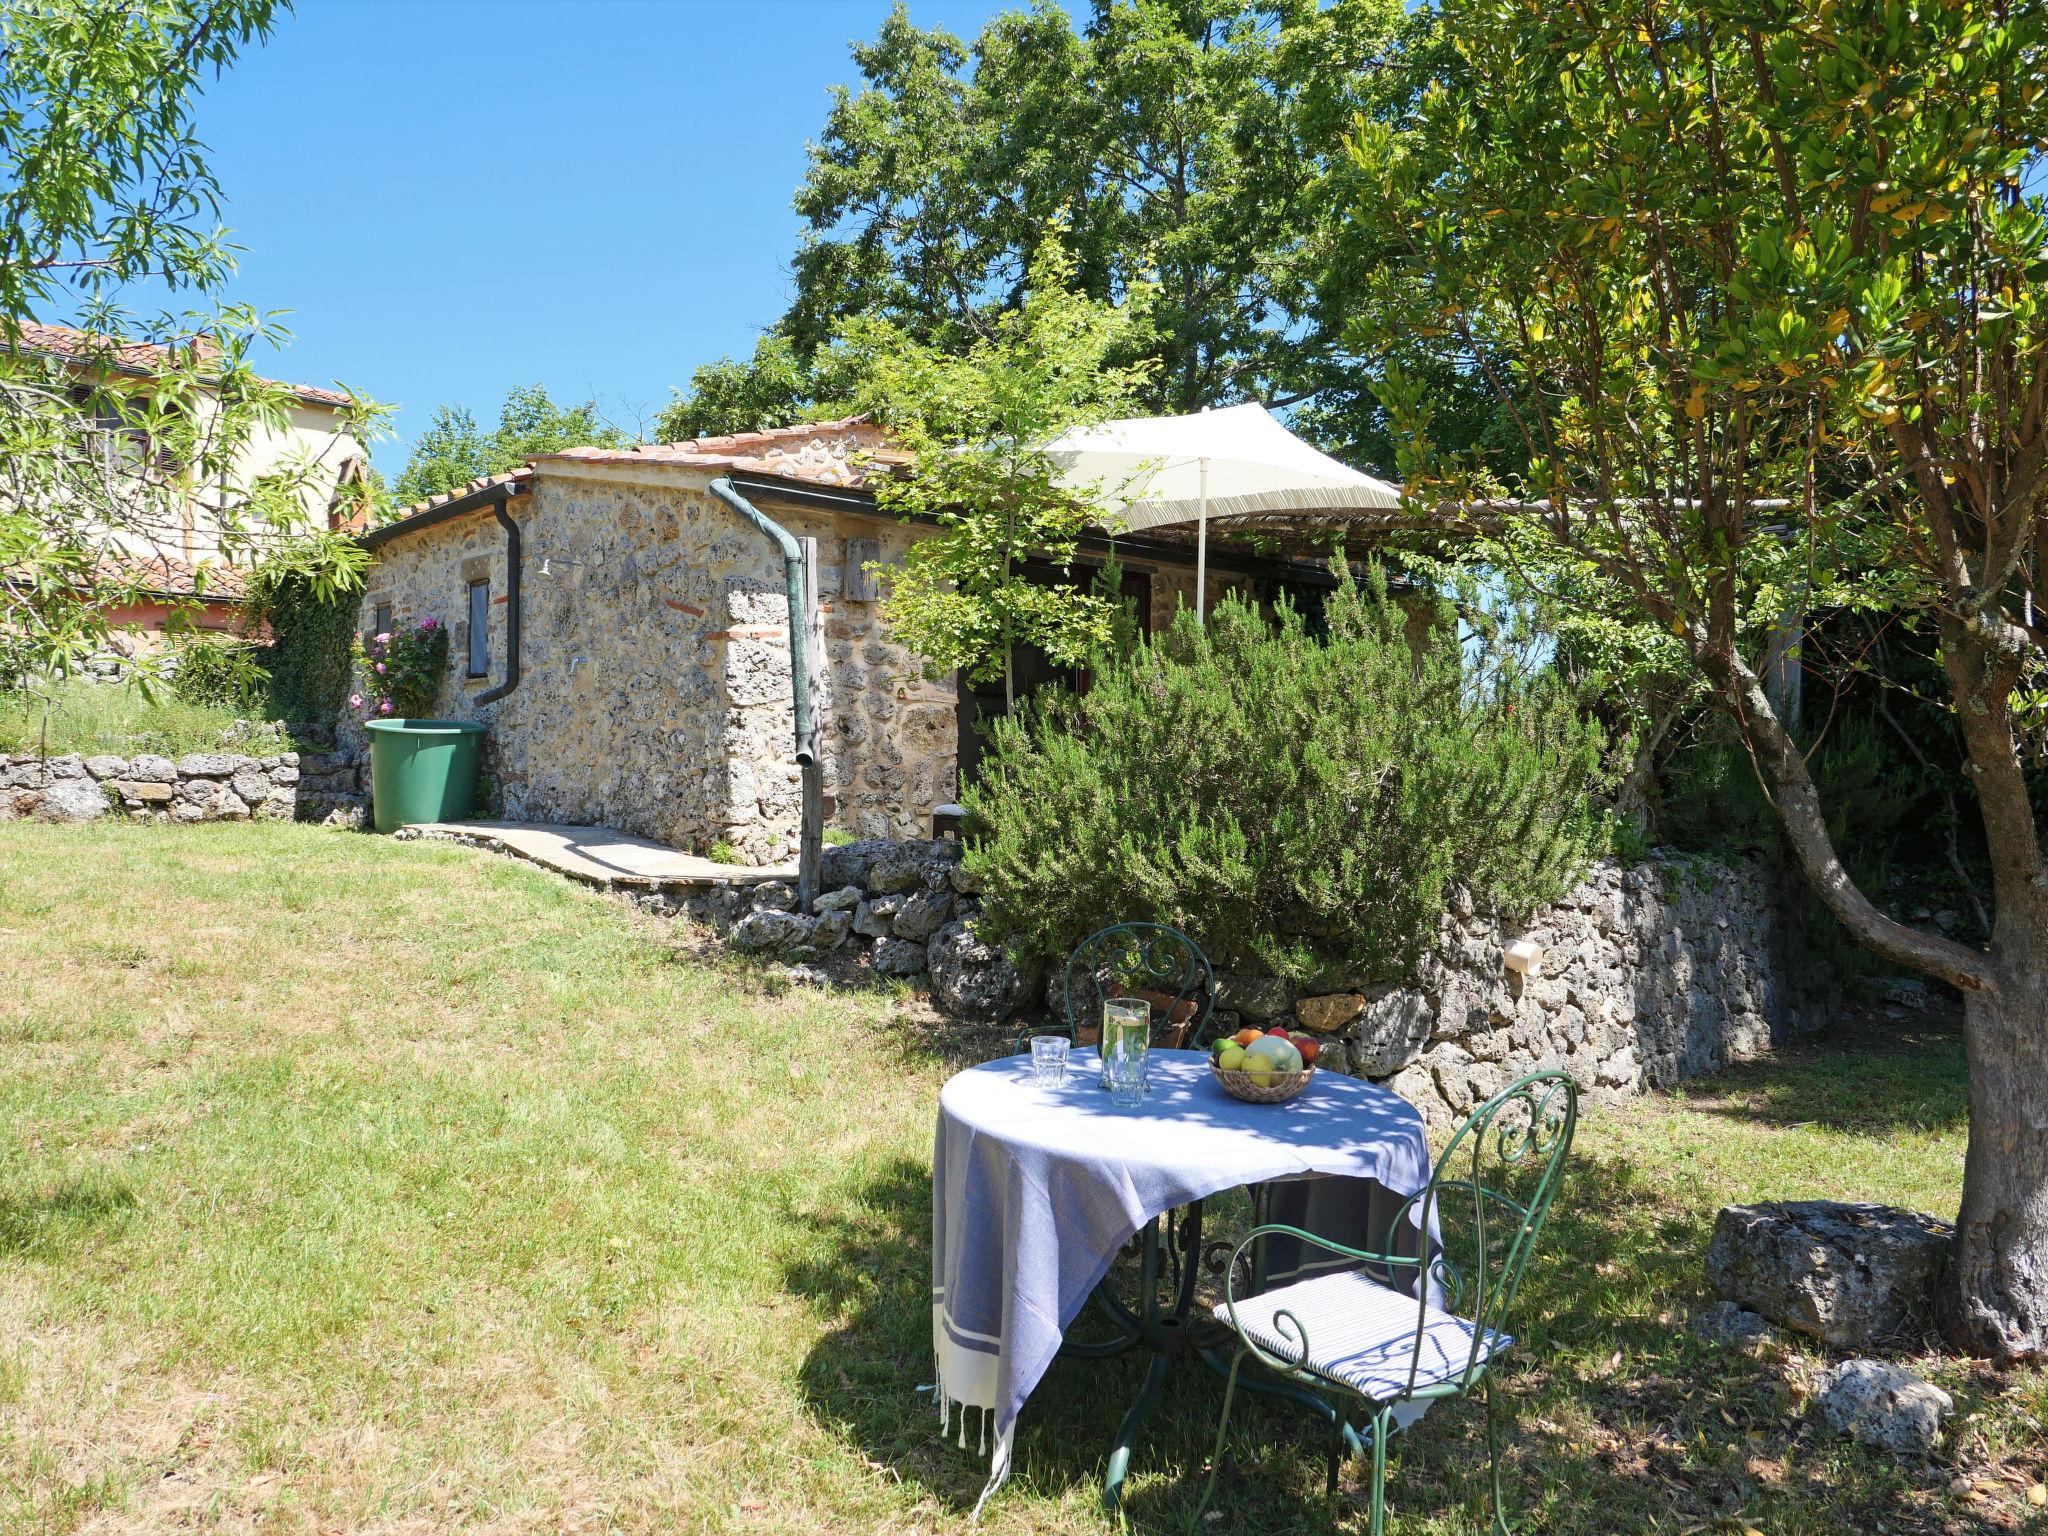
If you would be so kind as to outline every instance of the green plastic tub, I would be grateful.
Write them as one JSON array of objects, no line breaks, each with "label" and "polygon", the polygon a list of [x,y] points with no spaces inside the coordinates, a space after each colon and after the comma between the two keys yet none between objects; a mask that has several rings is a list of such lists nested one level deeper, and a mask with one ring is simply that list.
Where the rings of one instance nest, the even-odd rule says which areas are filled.
[{"label": "green plastic tub", "polygon": [[376,830],[388,833],[406,825],[468,819],[474,807],[483,724],[460,720],[395,718],[366,722],[371,741],[373,813]]}]

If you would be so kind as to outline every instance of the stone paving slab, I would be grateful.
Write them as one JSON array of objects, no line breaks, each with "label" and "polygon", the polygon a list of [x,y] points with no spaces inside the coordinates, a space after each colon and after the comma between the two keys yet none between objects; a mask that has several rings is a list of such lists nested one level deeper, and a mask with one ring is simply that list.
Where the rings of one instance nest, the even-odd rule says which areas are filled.
[{"label": "stone paving slab", "polygon": [[557,873],[603,889],[658,889],[677,886],[743,886],[798,878],[795,864],[760,867],[723,864],[646,839],[604,827],[499,821],[418,824],[405,829],[405,835],[480,844],[535,862]]}]

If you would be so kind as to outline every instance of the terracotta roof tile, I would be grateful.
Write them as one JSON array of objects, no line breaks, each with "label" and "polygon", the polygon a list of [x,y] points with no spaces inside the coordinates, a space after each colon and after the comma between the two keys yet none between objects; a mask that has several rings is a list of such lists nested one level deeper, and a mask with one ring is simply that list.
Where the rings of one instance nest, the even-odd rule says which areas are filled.
[{"label": "terracotta roof tile", "polygon": [[839,487],[857,487],[865,483],[867,459],[889,464],[904,462],[903,456],[892,449],[887,433],[864,416],[812,423],[802,423],[745,433],[702,437],[675,443],[619,448],[580,447],[534,458],[536,465],[552,460],[622,466],[668,465],[707,469],[731,469]]},{"label": "terracotta roof tile", "polygon": [[102,556],[96,564],[96,580],[138,586],[150,592],[180,597],[198,594],[199,574],[203,568],[206,600],[240,601],[247,596],[247,573],[237,567],[210,561],[201,566],[164,553]]},{"label": "terracotta roof tile", "polygon": [[[29,322],[20,325],[20,338],[10,350],[39,353],[75,361],[111,363],[115,368],[138,373],[154,371],[162,365],[170,349],[151,342],[125,342],[68,327]],[[308,385],[282,384],[304,403],[341,407],[350,404],[350,396],[344,392]],[[218,351],[209,337],[195,337],[192,342],[204,357]]]},{"label": "terracotta roof tile", "polygon": [[405,508],[398,518],[382,526],[381,533],[455,500],[495,485],[529,479],[537,467],[553,463],[632,467],[679,467],[719,472],[738,471],[842,488],[864,485],[868,460],[891,466],[908,462],[907,456],[893,447],[886,432],[863,416],[830,421],[799,424],[739,434],[703,437],[680,442],[619,448],[581,446],[533,457],[527,466],[501,474],[477,478],[456,489]]},{"label": "terracotta roof tile", "polygon": [[460,486],[403,508],[398,515],[381,526],[386,528],[492,486],[529,480],[533,472],[531,466],[522,466],[511,471],[477,477]]}]

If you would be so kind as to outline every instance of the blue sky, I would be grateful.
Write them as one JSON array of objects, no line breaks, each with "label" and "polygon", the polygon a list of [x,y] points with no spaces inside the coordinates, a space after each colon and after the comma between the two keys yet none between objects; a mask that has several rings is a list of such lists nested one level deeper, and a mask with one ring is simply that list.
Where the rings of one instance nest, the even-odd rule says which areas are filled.
[{"label": "blue sky", "polygon": [[[888,0],[303,0],[270,40],[206,93],[198,114],[244,255],[230,298],[290,313],[294,344],[265,368],[298,382],[345,384],[400,406],[397,440],[376,449],[379,466],[394,473],[437,402],[469,404],[488,425],[509,386],[539,381],[560,399],[590,397],[629,430],[650,418],[701,361],[750,350],[754,334],[782,313],[798,223],[789,206],[834,83],[852,82],[848,43],[876,33]],[[1001,6],[996,0],[910,0],[913,19],[970,37]]]}]

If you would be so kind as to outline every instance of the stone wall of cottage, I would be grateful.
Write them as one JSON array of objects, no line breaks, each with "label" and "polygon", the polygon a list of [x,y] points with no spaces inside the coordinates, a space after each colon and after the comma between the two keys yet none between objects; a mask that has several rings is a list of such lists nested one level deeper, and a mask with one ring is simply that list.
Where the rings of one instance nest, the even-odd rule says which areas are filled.
[{"label": "stone wall of cottage", "polygon": [[[368,578],[362,609],[365,628],[383,604],[399,622],[434,615],[451,625],[450,667],[438,711],[490,724],[484,755],[491,809],[511,819],[607,825],[702,853],[725,847],[752,864],[791,856],[801,808],[793,736],[787,609],[780,556],[730,509],[674,471],[550,464],[511,506],[524,542],[521,683],[489,705],[476,700],[504,680],[505,535],[488,509],[383,545]],[[883,564],[900,561],[911,535],[901,524],[775,504],[764,495],[760,506],[795,534],[819,540],[819,701],[829,822],[862,835],[908,837],[930,829],[932,807],[953,799],[957,735],[953,687],[925,679],[918,661],[885,633],[877,602],[846,597],[849,541],[870,540]],[[490,672],[467,679],[466,590],[471,580],[489,580],[493,597]]]},{"label": "stone wall of cottage", "polygon": [[[300,820],[359,829],[367,820],[367,767],[350,748],[336,746],[330,750],[286,750],[258,755],[227,751],[188,754],[175,758],[155,754],[37,757],[0,756],[0,820],[33,819],[56,822],[93,821],[109,815],[161,822],[189,823],[238,820]],[[301,741],[317,733],[302,729],[296,733]]]},{"label": "stone wall of cottage", "polygon": [[[1320,1066],[1387,1083],[1440,1124],[1460,1115],[1528,1071],[1562,1067],[1593,1102],[1607,1102],[1718,1070],[1823,1023],[1836,998],[1829,975],[1805,953],[1783,892],[1766,869],[1667,856],[1629,867],[1602,861],[1563,899],[1525,924],[1509,923],[1456,891],[1438,942],[1410,982],[1338,975],[1312,991],[1268,976],[1218,975],[1216,1030],[1280,1023],[1314,1033],[1324,1041]],[[776,958],[815,982],[871,973],[925,983],[941,1012],[982,1023],[1058,1013],[1064,988],[1060,966],[1016,965],[974,934],[979,895],[952,842],[862,842],[827,850],[816,913],[800,915],[788,884],[666,892],[643,900],[708,923],[739,950]],[[1507,968],[1507,946],[1524,938],[1542,950],[1534,975]]]}]

